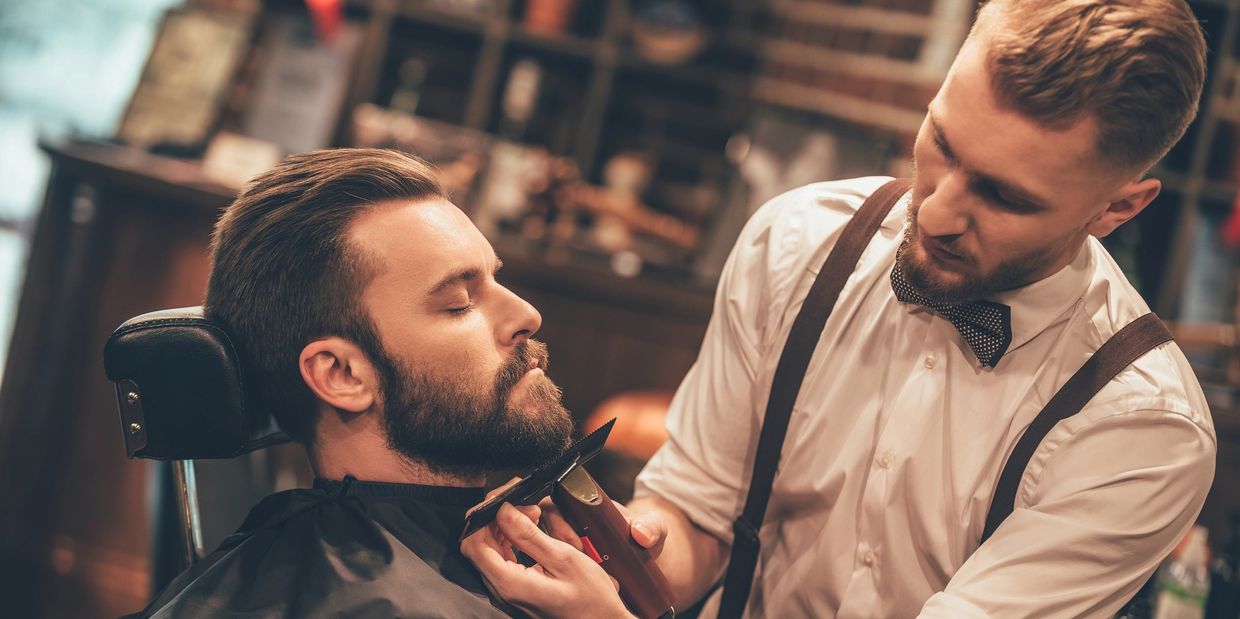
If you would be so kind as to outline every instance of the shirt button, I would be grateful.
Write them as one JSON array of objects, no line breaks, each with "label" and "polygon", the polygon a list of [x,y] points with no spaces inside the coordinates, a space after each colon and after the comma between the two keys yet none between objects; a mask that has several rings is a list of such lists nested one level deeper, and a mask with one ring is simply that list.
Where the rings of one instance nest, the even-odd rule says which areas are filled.
[{"label": "shirt button", "polygon": [[869,550],[859,553],[859,560],[865,567],[873,567],[876,561],[876,556],[874,552]]},{"label": "shirt button", "polygon": [[934,369],[937,363],[937,361],[934,355],[928,355],[923,359],[923,364],[926,369]]},{"label": "shirt button", "polygon": [[883,469],[889,469],[893,466],[895,458],[890,452],[882,454],[878,460],[878,465]]}]

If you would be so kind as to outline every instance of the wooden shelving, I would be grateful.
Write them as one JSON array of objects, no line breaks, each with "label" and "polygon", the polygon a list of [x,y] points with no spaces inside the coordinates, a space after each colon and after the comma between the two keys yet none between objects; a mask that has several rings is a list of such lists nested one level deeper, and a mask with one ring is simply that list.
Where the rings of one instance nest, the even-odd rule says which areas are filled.
[{"label": "wooden shelving", "polygon": [[[1240,28],[1240,0],[1189,0],[1206,30],[1211,59],[1210,69],[1199,115],[1185,140],[1190,153],[1185,171],[1176,176],[1175,184],[1179,190],[1179,210],[1173,228],[1173,235],[1154,305],[1160,316],[1166,319],[1178,319],[1184,298],[1186,275],[1193,267],[1191,255],[1198,241],[1199,221],[1209,204],[1230,203],[1236,199],[1237,187],[1233,182],[1208,178],[1211,157],[1216,155],[1216,145],[1221,123],[1228,121],[1228,109],[1234,109],[1235,76],[1237,35]],[[1231,303],[1230,299],[1219,299],[1224,303]]]},{"label": "wooden shelving", "polygon": [[[666,144],[673,153],[696,149],[705,170],[717,170],[725,160],[723,147],[726,137],[717,144],[675,144],[675,136],[641,134],[664,125],[659,117],[645,123],[648,127],[611,125],[617,97],[640,99],[651,96],[672,102],[682,100],[706,108],[693,122],[714,122],[720,135],[740,128],[742,109],[750,103],[750,80],[758,58],[753,46],[760,41],[750,28],[763,8],[758,0],[730,0],[703,17],[713,31],[699,57],[680,64],[664,64],[644,58],[629,39],[630,7],[628,0],[605,0],[577,5],[587,26],[560,33],[545,33],[527,26],[519,12],[523,4],[514,0],[496,0],[493,11],[473,12],[449,9],[429,0],[353,0],[350,10],[371,22],[370,31],[380,33],[356,69],[363,87],[351,103],[388,104],[395,84],[391,74],[405,56],[451,57],[456,75],[469,75],[467,90],[459,94],[460,104],[428,110],[427,117],[485,131],[494,131],[505,84],[515,59],[531,57],[553,78],[564,76],[578,87],[571,118],[560,119],[573,124],[566,152],[589,179],[598,181],[602,163],[615,153],[608,150],[625,141],[645,146]],[[454,36],[459,42],[436,50],[435,41]],[[653,182],[684,182],[685,178],[656,178]],[[654,205],[674,212],[677,205]],[[419,41],[417,33],[425,33],[429,41]],[[616,131],[627,140],[615,140]]]}]

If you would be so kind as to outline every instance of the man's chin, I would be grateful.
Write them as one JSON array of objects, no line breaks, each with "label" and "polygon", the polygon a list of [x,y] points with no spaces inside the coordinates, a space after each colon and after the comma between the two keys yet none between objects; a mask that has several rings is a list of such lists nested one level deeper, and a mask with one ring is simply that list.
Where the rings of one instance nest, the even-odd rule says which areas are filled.
[{"label": "man's chin", "polygon": [[916,292],[934,302],[951,304],[966,286],[967,280],[964,275],[935,264],[933,258],[913,249],[900,256],[902,262],[901,267],[908,282]]}]

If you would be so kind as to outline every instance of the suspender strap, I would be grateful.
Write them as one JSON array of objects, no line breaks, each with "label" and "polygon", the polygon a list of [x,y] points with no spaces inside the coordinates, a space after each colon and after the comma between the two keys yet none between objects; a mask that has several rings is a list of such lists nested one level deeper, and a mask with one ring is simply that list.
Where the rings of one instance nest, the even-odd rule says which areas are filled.
[{"label": "suspender strap", "polygon": [[1048,432],[1060,421],[1076,414],[1109,382],[1129,365],[1149,351],[1171,340],[1172,335],[1158,317],[1152,312],[1142,316],[1121,329],[1090,357],[1050,400],[1024,433],[1006,462],[992,499],[981,541],[985,542],[1013,510],[1020,481],[1031,457]]},{"label": "suspender strap", "polygon": [[742,515],[734,522],[734,539],[723,589],[720,619],[736,619],[740,617],[748,600],[760,547],[758,533],[764,518],[790,417],[809,363],[827,320],[847,279],[854,270],[861,255],[893,206],[909,189],[911,182],[906,179],[895,179],[882,186],[866,200],[844,229],[813,284],[793,324],[776,369],[756,453],[752,478]]}]

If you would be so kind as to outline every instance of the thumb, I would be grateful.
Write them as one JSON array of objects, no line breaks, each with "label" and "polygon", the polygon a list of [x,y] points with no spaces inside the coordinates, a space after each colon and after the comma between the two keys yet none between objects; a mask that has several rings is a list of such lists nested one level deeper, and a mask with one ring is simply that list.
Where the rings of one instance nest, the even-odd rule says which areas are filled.
[{"label": "thumb", "polygon": [[663,541],[667,534],[667,526],[663,519],[648,513],[639,516],[631,521],[630,526],[632,538],[640,545],[648,549],[655,547]]}]

